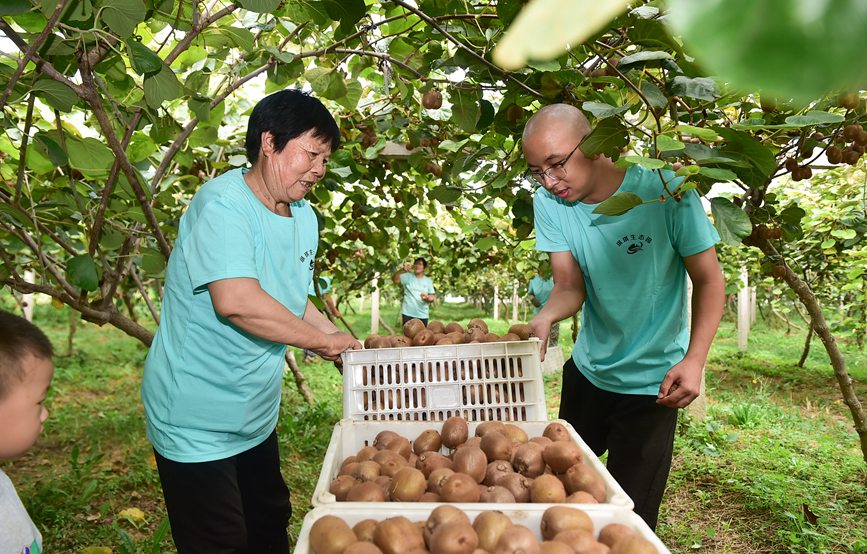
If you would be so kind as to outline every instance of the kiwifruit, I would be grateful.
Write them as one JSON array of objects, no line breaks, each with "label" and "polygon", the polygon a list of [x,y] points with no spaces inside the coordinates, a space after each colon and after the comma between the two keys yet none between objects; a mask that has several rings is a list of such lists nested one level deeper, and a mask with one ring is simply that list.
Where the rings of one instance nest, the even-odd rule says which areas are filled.
[{"label": "kiwifruit", "polygon": [[343,552],[343,554],[382,554],[381,549],[371,542],[359,541],[348,546]]},{"label": "kiwifruit", "polygon": [[468,439],[469,431],[467,420],[459,416],[450,416],[444,423],[442,427],[441,434],[442,444],[448,448],[452,449],[463,443]]},{"label": "kiwifruit", "polygon": [[423,330],[425,330],[425,326],[423,322],[416,318],[414,318],[407,321],[403,326],[403,333],[407,338],[413,339],[417,334]]},{"label": "kiwifruit", "polygon": [[571,441],[571,438],[567,429],[564,425],[558,422],[550,422],[543,431],[543,436],[555,441]]},{"label": "kiwifruit", "polygon": [[385,490],[388,491],[391,484],[393,478],[390,476],[381,475],[372,481]]},{"label": "kiwifruit", "polygon": [[425,452],[438,452],[443,443],[439,432],[435,429],[426,429],[421,432],[412,444],[412,451],[418,454]]},{"label": "kiwifruit", "polygon": [[486,421],[478,424],[475,429],[474,434],[475,436],[482,437],[486,434],[493,431],[500,432],[502,433],[503,423],[499,421]]},{"label": "kiwifruit", "polygon": [[341,554],[351,544],[357,542],[357,538],[354,532],[344,520],[336,516],[328,515],[324,515],[315,521],[311,527],[309,534],[309,542],[311,550],[314,554]]},{"label": "kiwifruit", "polygon": [[482,437],[477,436],[473,436],[468,438],[463,444],[458,445],[457,449],[468,447],[473,447],[480,448],[481,440]]},{"label": "kiwifruit", "polygon": [[334,479],[332,480],[329,486],[329,492],[335,495],[337,501],[344,501],[349,490],[359,482],[353,477],[349,475],[339,475]]},{"label": "kiwifruit", "polygon": [[472,477],[477,483],[481,483],[484,479],[488,461],[484,452],[479,447],[466,447],[458,449],[454,454],[452,469],[457,473],[464,473]]},{"label": "kiwifruit", "polygon": [[518,426],[514,424],[510,423],[504,423],[503,425],[502,432],[509,438],[514,442],[522,444],[528,442],[528,436],[526,432]]},{"label": "kiwifruit", "polygon": [[543,436],[539,436],[537,437],[533,437],[528,441],[530,442],[534,442],[541,445],[541,446],[546,447],[550,444],[554,442],[550,438]]},{"label": "kiwifruit", "polygon": [[522,340],[526,340],[530,337],[532,332],[528,324],[514,324],[509,328],[508,333],[512,333],[518,336]]},{"label": "kiwifruit", "polygon": [[436,469],[430,473],[427,482],[427,490],[435,493],[439,495],[441,492],[441,488],[447,479],[449,477],[455,473],[451,468],[444,467],[442,468]]},{"label": "kiwifruit", "polygon": [[479,343],[484,342],[485,333],[482,333],[480,329],[476,328],[472,328],[474,329],[467,330],[464,335],[464,343]]},{"label": "kiwifruit", "polygon": [[566,498],[566,491],[562,482],[555,476],[548,474],[543,474],[534,479],[530,488],[530,501],[534,503],[563,503]]},{"label": "kiwifruit", "polygon": [[408,347],[413,345],[412,339],[402,335],[398,335],[390,338],[390,343],[391,347],[398,348]]},{"label": "kiwifruit", "polygon": [[368,460],[363,462],[359,462],[357,466],[354,467],[354,471],[350,475],[360,482],[372,481],[380,475],[380,465],[376,462],[372,460]]},{"label": "kiwifruit", "polygon": [[565,543],[558,541],[543,541],[541,544],[541,554],[575,554],[571,547],[570,547]]},{"label": "kiwifruit", "polygon": [[442,94],[436,89],[432,89],[425,92],[422,97],[422,105],[427,109],[440,109],[442,105]]},{"label": "kiwifruit", "polygon": [[613,548],[615,544],[625,539],[635,535],[635,531],[630,527],[626,525],[618,523],[610,523],[601,529],[598,537],[598,541],[606,545],[610,548]]},{"label": "kiwifruit", "polygon": [[447,523],[454,522],[465,524],[470,524],[469,518],[465,512],[457,507],[446,505],[442,505],[433,509],[422,527],[423,531],[423,537],[426,544],[429,544],[433,534],[438,527]]},{"label": "kiwifruit", "polygon": [[373,542],[373,536],[375,528],[378,522],[374,519],[365,519],[353,525],[353,530],[356,536],[359,541]]},{"label": "kiwifruit", "polygon": [[658,551],[652,543],[639,535],[634,535],[617,542],[610,550],[608,554],[658,554]]},{"label": "kiwifruit", "polygon": [[540,542],[532,531],[524,525],[514,524],[503,531],[492,554],[540,554],[541,550]]},{"label": "kiwifruit", "polygon": [[494,333],[489,332],[484,335],[482,343],[483,342],[489,343],[492,342],[500,342],[500,336]]},{"label": "kiwifruit", "polygon": [[393,346],[389,337],[379,336],[375,336],[373,337],[369,337],[365,342],[365,348],[377,349],[382,348],[389,348]]},{"label": "kiwifruit", "polygon": [[373,481],[361,483],[354,486],[347,492],[346,501],[355,502],[385,502],[387,499],[387,494],[385,489]]},{"label": "kiwifruit", "polygon": [[511,124],[516,124],[525,116],[525,111],[522,107],[515,104],[510,104],[506,110],[506,120]]},{"label": "kiwifruit", "polygon": [[496,483],[496,485],[502,486],[508,489],[515,498],[516,502],[521,503],[525,503],[530,501],[530,488],[533,481],[518,473],[510,473],[502,476]]},{"label": "kiwifruit", "polygon": [[579,490],[567,496],[565,503],[593,504],[595,504],[599,502],[593,495],[588,492]]},{"label": "kiwifruit", "polygon": [[483,483],[487,485],[495,485],[501,476],[514,472],[513,468],[509,460],[494,460],[496,461],[489,462],[487,466]]},{"label": "kiwifruit", "polygon": [[458,344],[449,336],[443,336],[443,337],[436,340],[435,345],[451,345]]},{"label": "kiwifruit", "polygon": [[597,543],[594,537],[593,533],[581,528],[572,528],[561,531],[554,536],[553,540],[566,543],[575,553],[584,553],[590,551],[594,548]]},{"label": "kiwifruit", "polygon": [[867,146],[867,132],[863,128],[858,134],[855,140],[856,143],[861,146]]},{"label": "kiwifruit", "polygon": [[404,458],[408,460],[410,455],[412,452],[412,445],[406,437],[398,436],[387,443],[384,449],[396,452]]},{"label": "kiwifruit", "polygon": [[852,110],[858,107],[860,99],[858,92],[843,92],[838,95],[838,105],[848,110]]},{"label": "kiwifruit", "polygon": [[408,461],[395,451],[385,449],[379,451],[374,455],[373,460],[381,465],[385,465],[388,461],[393,460],[397,461],[399,463],[404,463],[404,464]]},{"label": "kiwifruit", "polygon": [[408,465],[412,467],[416,467],[418,457],[412,450],[407,458]]},{"label": "kiwifruit", "polygon": [[419,455],[415,466],[422,471],[425,476],[430,476],[433,471],[440,468],[451,468],[454,461],[438,452],[428,451]]},{"label": "kiwifruit", "polygon": [[445,329],[445,325],[440,321],[436,320],[432,320],[427,324],[427,329],[435,333],[445,334],[446,333]]},{"label": "kiwifruit", "polygon": [[466,522],[453,520],[441,524],[435,528],[431,535],[428,545],[431,554],[472,554],[478,544],[478,537],[476,532],[467,518]]},{"label": "kiwifruit", "polygon": [[356,455],[352,455],[347,457],[341,462],[341,464],[340,469],[342,474],[344,468],[350,464],[353,463],[358,463],[359,461]]},{"label": "kiwifruit", "polygon": [[440,496],[436,493],[430,491],[426,491],[418,500],[418,502],[432,502],[437,503],[441,502]]},{"label": "kiwifruit", "polygon": [[469,321],[467,325],[467,331],[474,329],[478,329],[484,334],[488,334],[489,330],[488,326],[484,320],[476,318]]},{"label": "kiwifruit", "polygon": [[582,451],[578,445],[570,441],[556,441],[544,448],[543,455],[543,461],[550,467],[554,473],[560,474],[566,471],[574,465],[583,461],[584,455]]},{"label": "kiwifruit", "polygon": [[403,467],[393,478],[388,490],[389,495],[392,501],[405,502],[416,502],[426,490],[426,479],[421,471],[413,467]]},{"label": "kiwifruit", "polygon": [[600,476],[593,470],[583,463],[572,465],[563,475],[563,483],[568,493],[571,494],[577,491],[582,490],[587,492],[594,496],[599,502],[604,502],[607,496],[604,482]]},{"label": "kiwifruit", "polygon": [[373,458],[379,450],[372,446],[365,446],[360,449],[356,455],[356,461],[361,462],[373,459]]},{"label": "kiwifruit", "polygon": [[514,333],[511,333],[507,332],[507,333],[501,336],[500,340],[504,342],[518,341],[521,340],[520,336]]},{"label": "kiwifruit", "polygon": [[412,341],[413,346],[426,346],[433,345],[436,341],[436,340],[432,331],[426,329],[423,329],[415,335]]},{"label": "kiwifruit", "polygon": [[833,164],[840,164],[843,160],[842,151],[839,147],[831,145],[826,151],[826,155],[829,162]]},{"label": "kiwifruit", "polygon": [[373,446],[379,450],[383,450],[387,445],[391,441],[400,436],[398,433],[388,430],[383,430],[378,433],[375,437],[373,442]]},{"label": "kiwifruit", "polygon": [[545,463],[542,456],[544,448],[537,443],[527,442],[515,449],[512,459],[512,464],[516,472],[528,477],[534,478],[542,474],[545,469]]},{"label": "kiwifruit", "polygon": [[[360,462],[354,461],[349,462],[344,462],[341,466],[338,475],[347,475],[354,476],[354,473],[357,472]],[[355,458],[353,455],[353,461]]]},{"label": "kiwifruit", "polygon": [[377,348],[371,344],[374,342],[372,341],[377,340],[382,338],[381,336],[376,334],[372,334],[367,337],[364,341],[364,347],[367,348]]},{"label": "kiwifruit", "polygon": [[456,344],[464,344],[464,333],[461,331],[451,332],[447,333],[445,337],[450,339]]},{"label": "kiwifruit", "polygon": [[552,506],[545,510],[540,524],[540,528],[543,538],[550,540],[554,538],[559,532],[571,529],[581,529],[593,534],[594,528],[592,520],[588,514],[580,509],[563,506]]},{"label": "kiwifruit", "polygon": [[474,478],[466,474],[460,473],[455,473],[446,479],[440,488],[440,495],[442,500],[446,502],[479,502],[480,494],[478,484]]},{"label": "kiwifruit", "polygon": [[478,514],[473,522],[473,526],[476,531],[479,538],[479,548],[491,553],[496,546],[502,533],[513,524],[509,517],[499,511],[485,511]]},{"label": "kiwifruit", "polygon": [[863,130],[862,126],[855,124],[851,124],[846,126],[843,130],[843,137],[848,141],[853,141],[857,139],[859,133]]},{"label": "kiwifruit", "polygon": [[464,328],[459,323],[455,322],[451,322],[446,325],[444,330],[447,334],[454,333],[458,332],[462,334],[464,333]]},{"label": "kiwifruit", "polygon": [[513,451],[513,445],[512,440],[499,431],[493,431],[487,433],[481,437],[480,447],[489,461],[505,460],[510,462]]},{"label": "kiwifruit", "polygon": [[491,486],[485,486],[484,490],[481,491],[480,496],[480,502],[487,503],[515,503],[516,501],[514,495],[509,490],[502,486],[495,485]]},{"label": "kiwifruit", "polygon": [[386,519],[378,524],[374,533],[374,543],[386,554],[405,554],[412,551],[425,548],[424,538],[420,527],[401,515]]},{"label": "kiwifruit", "polygon": [[844,163],[851,165],[856,165],[861,155],[859,152],[850,148],[845,148],[842,153],[842,159]]}]

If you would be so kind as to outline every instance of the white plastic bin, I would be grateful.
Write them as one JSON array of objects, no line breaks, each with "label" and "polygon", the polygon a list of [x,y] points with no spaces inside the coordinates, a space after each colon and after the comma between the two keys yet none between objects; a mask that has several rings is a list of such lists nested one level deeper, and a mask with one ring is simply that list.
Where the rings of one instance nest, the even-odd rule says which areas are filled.
[{"label": "white plastic bin", "polygon": [[[294,550],[294,554],[311,554],[309,543],[310,528],[317,519],[326,515],[341,516],[351,527],[364,519],[372,519],[382,521],[390,517],[403,516],[414,522],[426,520],[433,508],[420,504],[410,507],[382,504],[363,509],[346,507],[341,503],[333,505],[314,508],[304,518]],[[570,505],[583,510],[589,515],[594,524],[594,535],[598,537],[599,531],[605,526],[611,523],[619,523],[629,526],[654,545],[660,554],[670,554],[670,551],[639,516],[630,510],[607,505]],[[546,507],[526,508],[504,507],[500,505],[494,508],[489,504],[460,505],[472,522],[479,513],[494,509],[501,511],[511,519],[513,523],[524,525],[534,532],[541,540],[540,523]]]},{"label": "white plastic bin", "polygon": [[[346,457],[356,454],[361,448],[372,444],[374,439],[379,432],[385,430],[393,431],[413,442],[422,431],[429,429],[441,430],[442,422],[374,421],[356,421],[349,419],[344,419],[336,424],[326,452],[321,472],[310,502],[315,506],[335,504],[357,509],[385,505],[397,507],[434,506],[439,503],[411,503],[389,502],[378,503],[337,501],[335,496],[329,491],[330,483],[339,473],[341,464]],[[606,488],[606,504],[631,509],[635,504],[568,422],[564,420],[554,420],[564,425],[575,443],[579,445],[585,456],[585,464],[602,477]],[[546,421],[514,422],[527,433],[529,437],[540,436],[550,422]],[[529,509],[546,505],[527,503],[489,503],[485,504],[458,504],[462,506],[487,506],[491,509],[514,509],[518,507]],[[469,432],[472,437],[480,422],[469,422]],[[573,504],[582,508],[595,504]],[[446,455],[448,450],[444,447],[441,451]]]},{"label": "white plastic bin", "polygon": [[343,353],[344,418],[362,421],[382,420],[441,421],[455,415],[463,416],[469,421],[545,421],[547,417],[538,339],[523,341],[356,350]]}]

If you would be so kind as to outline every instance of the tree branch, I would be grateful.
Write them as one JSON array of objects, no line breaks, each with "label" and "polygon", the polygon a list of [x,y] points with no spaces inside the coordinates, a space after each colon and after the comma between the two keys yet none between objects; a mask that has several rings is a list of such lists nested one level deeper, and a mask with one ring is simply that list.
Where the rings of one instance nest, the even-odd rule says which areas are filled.
[{"label": "tree branch", "polygon": [[451,42],[468,53],[478,61],[497,73],[512,81],[530,93],[538,98],[545,99],[544,95],[525,84],[510,73],[505,71],[498,66],[490,62],[480,55],[474,50],[455,38],[432,18],[417,8],[408,4],[402,0],[392,0],[392,2],[413,13],[430,25]]},{"label": "tree branch", "polygon": [[[23,73],[27,64],[31,59],[35,57],[36,52],[42,45],[51,33],[54,27],[57,23],[68,1],[69,0],[60,0],[55,7],[54,11],[46,23],[44,28],[27,49],[23,56],[18,61],[18,66],[11,77],[7,86],[0,98],[0,110],[4,107],[16,83]],[[12,34],[17,35],[4,21],[5,31]]]},{"label": "tree branch", "polygon": [[27,109],[19,154],[18,169],[15,190],[15,198],[16,202],[20,200],[25,176],[26,162],[26,153],[29,140],[29,134],[32,123],[32,118],[35,100],[35,95],[29,94]]}]

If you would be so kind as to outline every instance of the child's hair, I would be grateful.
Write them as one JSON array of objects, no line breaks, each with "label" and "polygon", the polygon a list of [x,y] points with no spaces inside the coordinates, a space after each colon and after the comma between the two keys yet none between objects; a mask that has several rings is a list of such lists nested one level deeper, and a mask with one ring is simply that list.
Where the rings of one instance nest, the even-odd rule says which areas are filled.
[{"label": "child's hair", "polygon": [[40,329],[22,317],[0,310],[0,400],[5,398],[13,386],[23,381],[25,376],[25,369],[22,362],[28,353],[41,358],[51,358],[53,354],[53,349],[49,340]]}]

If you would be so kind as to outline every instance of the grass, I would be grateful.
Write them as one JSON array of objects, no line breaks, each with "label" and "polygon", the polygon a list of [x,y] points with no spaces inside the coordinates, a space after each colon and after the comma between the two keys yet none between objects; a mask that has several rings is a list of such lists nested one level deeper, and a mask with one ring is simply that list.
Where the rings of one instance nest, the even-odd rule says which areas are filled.
[{"label": "grass", "polygon": [[[707,373],[708,415],[701,422],[681,417],[675,448],[675,457],[657,533],[673,552],[767,553],[790,552],[867,552],[867,468],[860,452],[848,409],[843,403],[823,348],[817,341],[803,369],[796,366],[804,339],[760,324],[751,334],[749,352],[738,353],[735,326],[724,322],[712,351]],[[173,551],[152,452],[145,437],[139,385],[146,349],[116,329],[81,323],[72,356],[56,356],[56,374],[48,403],[51,415],[40,443],[21,459],[0,464],[9,475],[44,536],[47,551],[70,553],[152,553]],[[307,405],[289,377],[286,384],[279,428],[284,473],[293,495],[292,535],[296,535],[307,509],[332,429],[341,416],[342,385],[339,374],[330,363],[301,364],[317,403]],[[39,305],[36,320],[60,351],[65,349],[68,313]],[[850,371],[861,398],[866,397],[867,355],[843,343]],[[465,322],[484,314],[467,305],[437,307],[436,318]],[[550,415],[555,416],[561,377],[550,373],[544,377]],[[352,328],[366,334],[369,314],[347,314]],[[571,346],[571,325],[566,322],[561,330],[561,346],[567,354]],[[384,308],[383,320],[397,322],[396,307]],[[493,321],[491,331],[503,333],[508,325]]]}]

